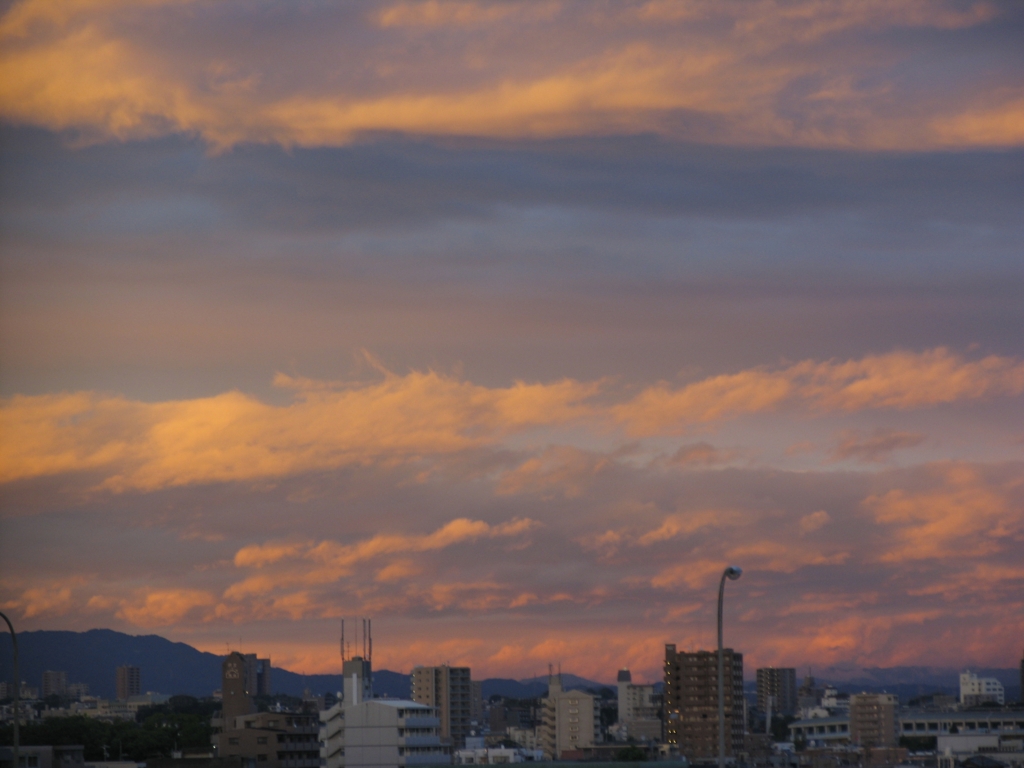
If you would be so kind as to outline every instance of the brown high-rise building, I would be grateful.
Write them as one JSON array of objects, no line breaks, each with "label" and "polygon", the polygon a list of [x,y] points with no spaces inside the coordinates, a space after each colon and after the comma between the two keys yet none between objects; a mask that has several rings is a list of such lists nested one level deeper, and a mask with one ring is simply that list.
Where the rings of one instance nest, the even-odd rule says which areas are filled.
[{"label": "brown high-rise building", "polygon": [[472,693],[470,668],[442,665],[434,667],[417,667],[413,669],[411,679],[412,697],[413,701],[437,708],[439,713],[442,738],[447,740],[456,749],[463,748],[470,729],[472,707],[471,703]]},{"label": "brown high-rise building", "polygon": [[[664,683],[665,739],[667,743],[677,745],[680,753],[691,761],[716,759],[718,754],[718,651],[677,652],[675,644],[666,644]],[[742,655],[727,648],[724,652],[724,691],[726,735],[725,744],[726,756],[736,756],[743,748],[744,733],[743,710],[743,680]]]},{"label": "brown high-rise building", "polygon": [[867,747],[893,747],[897,745],[899,732],[897,723],[898,699],[894,694],[871,694],[863,693],[850,696],[850,735],[852,743]]},{"label": "brown high-rise building", "polygon": [[120,700],[126,700],[131,697],[140,695],[141,691],[141,679],[140,668],[132,665],[124,665],[116,668],[116,678],[115,678],[117,698]]},{"label": "brown high-rise building", "polygon": [[771,697],[771,710],[774,715],[794,715],[797,708],[797,693],[796,668],[779,668],[769,667],[757,669],[757,695],[758,707],[761,713],[768,713],[768,698]]},{"label": "brown high-rise building", "polygon": [[248,689],[248,665],[246,657],[238,652],[233,652],[227,656],[222,664],[222,715],[225,730],[230,730],[234,728],[235,718],[254,712],[253,702]]},{"label": "brown high-rise building", "polygon": [[268,712],[256,713],[249,688],[252,682],[250,660],[240,652],[233,652],[222,662],[222,713],[210,721],[213,731],[211,739],[216,756],[234,762],[240,760],[240,765],[264,768],[319,768],[320,760],[317,716],[313,714],[284,712]]}]

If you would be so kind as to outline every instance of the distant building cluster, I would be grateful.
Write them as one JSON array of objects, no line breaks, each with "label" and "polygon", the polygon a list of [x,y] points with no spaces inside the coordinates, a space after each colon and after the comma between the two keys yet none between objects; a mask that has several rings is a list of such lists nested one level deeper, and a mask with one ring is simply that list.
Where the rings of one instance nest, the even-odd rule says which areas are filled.
[{"label": "distant building cluster", "polygon": [[[719,741],[717,651],[685,651],[667,643],[660,682],[635,683],[629,669],[618,670],[615,686],[588,688],[566,684],[562,673],[550,667],[546,695],[535,698],[483,697],[481,682],[473,679],[470,668],[445,664],[414,667],[410,675],[410,699],[395,699],[374,695],[371,640],[361,655],[343,658],[343,690],[295,699],[271,695],[271,659],[233,651],[221,665],[220,710],[211,721],[213,738],[208,754],[192,755],[182,768],[376,768],[565,761],[675,761],[695,765],[715,765]],[[745,689],[742,653],[726,648],[722,655],[726,763],[755,768],[883,768],[896,765],[924,768],[1024,768],[1024,705],[1006,706],[1006,690],[999,680],[966,670],[959,677],[959,696],[936,692],[902,704],[897,694],[884,692],[844,692],[807,674],[799,682],[796,668],[764,667],[756,669],[752,689]],[[70,683],[66,671],[46,670],[37,689],[23,682],[19,688],[22,720],[78,715],[107,720],[134,720],[141,709],[167,703],[168,696],[144,690],[140,667],[125,663],[114,671],[116,699],[91,697],[84,683]],[[39,748],[18,768],[77,768],[81,747]],[[0,682],[0,700],[10,700],[14,685]],[[9,720],[13,714],[10,704],[0,707],[0,717]],[[13,768],[3,750],[0,746],[0,768]]]}]

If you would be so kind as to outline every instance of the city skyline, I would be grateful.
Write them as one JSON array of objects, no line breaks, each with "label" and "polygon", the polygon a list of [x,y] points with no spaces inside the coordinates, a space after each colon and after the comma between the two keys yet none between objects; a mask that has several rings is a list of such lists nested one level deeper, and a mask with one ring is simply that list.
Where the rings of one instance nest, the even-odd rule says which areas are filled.
[{"label": "city skyline", "polygon": [[467,666],[484,677],[534,677],[559,660],[594,680],[629,666],[637,682],[658,681],[666,642],[684,651],[714,648],[717,579],[727,564],[744,568],[725,596],[725,642],[756,667],[1016,667],[1024,642],[1024,223],[1023,7],[1009,2],[517,2],[423,1],[281,4],[18,0],[0,14],[0,602],[20,630],[105,628],[160,635],[218,654],[237,641],[288,669],[324,673],[337,667],[339,618],[373,616],[376,667]]}]

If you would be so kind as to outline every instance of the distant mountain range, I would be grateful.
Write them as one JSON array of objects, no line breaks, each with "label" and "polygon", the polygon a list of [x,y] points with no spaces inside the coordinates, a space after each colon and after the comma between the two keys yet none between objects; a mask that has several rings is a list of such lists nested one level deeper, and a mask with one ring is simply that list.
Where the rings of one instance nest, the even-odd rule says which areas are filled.
[{"label": "distant mountain range", "polygon": [[[21,678],[33,686],[40,686],[43,670],[62,670],[67,672],[69,682],[86,682],[94,695],[112,698],[115,694],[115,668],[126,663],[140,667],[143,690],[203,697],[220,687],[222,657],[154,635],[134,636],[106,629],[95,629],[84,632],[40,631],[18,633]],[[818,681],[833,683],[843,691],[887,691],[898,694],[903,701],[921,695],[937,692],[957,693],[959,669],[932,667],[865,668],[837,665],[812,671]],[[301,696],[306,688],[316,694],[341,690],[342,675],[303,675],[274,666],[271,679],[273,692]],[[547,694],[547,677],[535,677],[522,680],[494,678],[481,681],[484,698],[496,695],[518,698],[533,698]],[[374,693],[397,698],[407,698],[410,694],[409,675],[387,670],[375,670],[374,675]],[[978,675],[995,677],[1003,683],[1008,701],[1020,700],[1019,669],[972,668]],[[615,684],[603,683],[565,673],[561,676],[566,689],[615,689]],[[11,646],[5,635],[0,638],[0,679],[11,679]]]}]

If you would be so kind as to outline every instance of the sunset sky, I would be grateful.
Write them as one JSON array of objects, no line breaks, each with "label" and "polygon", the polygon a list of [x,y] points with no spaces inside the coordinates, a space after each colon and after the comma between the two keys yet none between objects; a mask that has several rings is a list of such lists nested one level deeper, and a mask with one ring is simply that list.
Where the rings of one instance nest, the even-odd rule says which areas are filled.
[{"label": "sunset sky", "polygon": [[665,641],[687,650],[714,646],[717,579],[728,563],[745,570],[726,590],[726,642],[744,653],[748,677],[757,666],[1015,666],[1024,640],[1024,4],[962,0],[771,0],[287,2],[215,0],[17,0],[0,3],[0,604],[21,630],[106,628],[163,635],[214,652],[240,647],[297,672],[337,672],[339,617],[373,617],[375,667],[406,671],[416,664],[470,664],[476,677],[529,677],[560,661],[563,670],[606,681],[626,665],[638,680],[658,680]]}]

